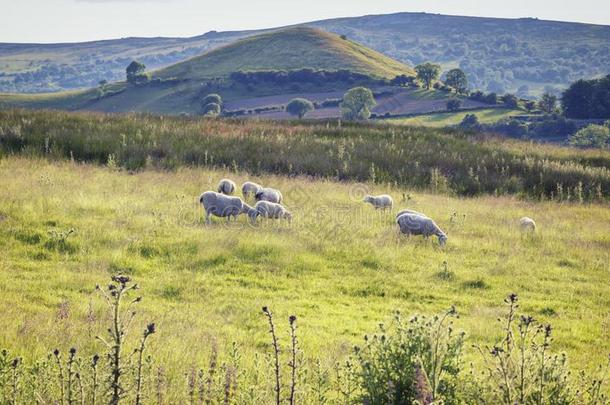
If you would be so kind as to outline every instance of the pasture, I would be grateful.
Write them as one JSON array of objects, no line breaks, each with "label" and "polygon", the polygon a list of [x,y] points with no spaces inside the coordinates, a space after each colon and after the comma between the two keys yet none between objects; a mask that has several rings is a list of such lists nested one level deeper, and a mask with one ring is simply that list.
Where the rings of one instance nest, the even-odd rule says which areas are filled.
[{"label": "pasture", "polygon": [[[205,362],[212,341],[237,343],[248,354],[265,351],[266,327],[260,308],[265,304],[274,310],[279,323],[293,313],[299,318],[301,343],[307,356],[330,360],[339,358],[397,309],[406,314],[436,313],[455,303],[461,316],[457,323],[475,343],[492,343],[500,333],[495,319],[503,312],[502,300],[510,292],[518,293],[524,311],[554,326],[555,350],[568,352],[573,367],[589,369],[601,363],[610,350],[610,294],[610,210],[608,206],[527,202],[508,197],[455,198],[382,185],[266,175],[252,177],[243,172],[182,168],[170,172],[153,170],[130,173],[116,168],[9,156],[0,160],[0,287],[0,345],[28,359],[38,358],[56,347],[66,350],[69,345],[89,353],[101,350],[94,337],[108,319],[93,286],[106,283],[110,274],[126,273],[142,286],[144,298],[137,322],[156,321],[159,331],[153,342],[155,357],[166,364],[171,374],[178,366]],[[211,226],[204,226],[197,196],[203,191],[215,188],[217,180],[227,175],[240,183],[248,178],[284,190],[285,204],[294,212],[293,224],[267,221],[256,227],[249,226],[243,217],[229,225],[217,218]],[[448,245],[442,250],[434,240],[399,237],[392,213],[377,212],[360,200],[367,192],[393,194],[397,208],[409,207],[426,212],[450,235]],[[523,236],[518,229],[518,219],[525,214],[536,219],[540,231],[534,236]],[[280,336],[287,336],[283,323]],[[467,358],[476,358],[469,349]]]},{"label": "pasture", "polygon": [[439,127],[454,126],[459,124],[467,114],[474,114],[482,124],[489,124],[497,122],[503,119],[527,113],[523,110],[499,108],[489,108],[471,111],[443,112],[429,114],[425,114],[404,118],[397,118],[389,119],[385,121],[394,124],[411,125],[431,127]]}]

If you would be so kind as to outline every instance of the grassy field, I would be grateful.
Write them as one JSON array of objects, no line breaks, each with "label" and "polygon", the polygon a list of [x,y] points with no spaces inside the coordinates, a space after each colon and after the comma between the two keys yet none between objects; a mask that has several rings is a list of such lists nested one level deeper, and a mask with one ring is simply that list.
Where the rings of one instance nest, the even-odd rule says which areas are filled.
[{"label": "grassy field", "polygon": [[459,124],[467,114],[472,114],[476,115],[480,123],[485,124],[494,123],[502,119],[527,113],[522,110],[515,109],[493,108],[471,111],[445,112],[421,115],[405,118],[398,118],[385,120],[383,121],[395,124],[420,126],[439,127],[453,126]]},{"label": "grassy field", "polygon": [[[110,274],[127,273],[141,285],[144,298],[138,323],[153,319],[159,327],[152,348],[178,386],[182,386],[177,366],[205,363],[212,343],[237,342],[245,355],[263,351],[267,341],[265,321],[259,309],[265,304],[273,309],[279,322],[294,313],[299,319],[301,343],[307,356],[337,360],[397,309],[405,313],[435,313],[455,303],[461,315],[457,326],[466,330],[473,343],[492,343],[500,331],[495,319],[503,312],[502,299],[510,292],[519,294],[523,309],[541,321],[553,323],[556,349],[568,353],[574,368],[590,368],[601,363],[610,350],[610,299],[607,293],[610,280],[610,210],[608,206],[524,202],[508,197],[455,198],[378,185],[269,176],[251,177],[244,173],[182,168],[171,172],[150,170],[130,173],[112,168],[73,163],[54,163],[32,158],[4,157],[0,162],[0,287],[0,345],[29,359],[40,357],[53,348],[72,345],[87,353],[101,350],[93,338],[108,320],[93,286],[106,283]],[[295,218],[291,225],[267,222],[253,228],[242,219],[228,227],[222,219],[204,227],[196,197],[226,175],[239,183],[249,179],[280,188]],[[443,250],[433,241],[398,236],[393,213],[379,213],[360,202],[363,193],[392,193],[399,207],[409,207],[426,212],[449,234],[449,244]],[[540,230],[533,238],[521,235],[516,224],[523,214],[536,219]],[[278,333],[286,340],[286,327],[282,323]],[[61,232],[75,231],[61,242]],[[466,357],[476,358],[470,348]]]}]

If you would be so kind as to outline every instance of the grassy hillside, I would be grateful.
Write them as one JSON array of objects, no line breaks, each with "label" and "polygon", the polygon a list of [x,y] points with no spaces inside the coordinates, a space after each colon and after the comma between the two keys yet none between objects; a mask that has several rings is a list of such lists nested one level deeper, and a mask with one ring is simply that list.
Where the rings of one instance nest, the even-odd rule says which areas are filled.
[{"label": "grassy hillside", "polygon": [[[404,63],[413,65],[426,61],[434,61],[442,64],[445,69],[460,66],[467,74],[474,87],[498,92],[502,89],[514,92],[520,90],[520,95],[539,95],[547,86],[556,90],[574,80],[608,73],[606,68],[610,63],[610,26],[537,20],[532,18],[516,19],[482,18],[420,13],[398,13],[319,21],[306,24],[331,32],[347,35],[348,39],[356,41]],[[230,43],[240,38],[261,33],[252,31],[212,33],[192,38],[135,38],[74,44],[0,44],[0,92],[39,92],[95,86],[102,79],[113,81],[124,77],[124,69],[132,59],[140,59],[150,68],[154,69],[170,65]]]},{"label": "grassy hillside", "polygon": [[486,124],[498,122],[499,120],[519,115],[525,114],[524,110],[518,110],[499,108],[491,108],[472,111],[446,112],[420,115],[406,118],[397,118],[383,121],[396,124],[414,125],[419,126],[440,127],[453,126],[459,124],[467,114],[472,114],[476,115],[480,123]]},{"label": "grassy hillside", "polygon": [[[241,396],[257,377],[260,400],[242,399],[240,403],[270,403],[273,393],[266,320],[259,310],[266,304],[274,311],[283,348],[288,340],[287,317],[297,315],[299,339],[309,371],[314,372],[317,357],[331,382],[336,379],[333,363],[344,361],[354,344],[363,344],[363,334],[375,332],[378,322],[390,320],[393,312],[433,314],[455,303],[460,315],[454,327],[466,331],[470,343],[492,345],[502,331],[496,319],[506,312],[501,300],[510,292],[519,294],[522,310],[544,323],[553,323],[554,350],[568,353],[573,369],[591,369],[605,360],[610,347],[608,321],[610,270],[610,211],[607,206],[526,202],[507,197],[455,198],[373,183],[338,182],[298,177],[254,176],[238,171],[179,168],[173,171],[148,170],[135,173],[67,161],[57,162],[12,156],[0,159],[0,249],[0,311],[0,344],[29,364],[57,347],[64,357],[71,346],[83,356],[104,352],[103,344],[93,337],[104,333],[108,320],[103,300],[94,290],[95,284],[106,285],[109,274],[128,273],[141,287],[142,301],[129,342],[134,343],[145,322],[154,321],[158,327],[147,353],[154,357],[145,381],[149,397],[160,391],[168,403],[188,403],[188,374],[209,368],[211,352],[217,347],[220,353],[219,366],[231,361],[231,341],[239,345]],[[293,224],[266,222],[256,227],[247,226],[243,217],[230,225],[219,219],[206,228],[196,196],[214,187],[222,176],[238,181],[253,180],[283,190],[286,204],[294,213]],[[410,207],[430,214],[449,235],[448,245],[441,250],[436,242],[398,236],[393,215],[401,207]],[[360,201],[368,193],[391,193],[397,202],[393,213],[379,213]],[[517,220],[525,214],[536,219],[540,231],[533,238],[521,235]],[[304,403],[314,403],[315,376],[304,376],[298,393]],[[465,357],[479,367],[482,360],[468,344]],[[221,391],[225,373],[219,372],[218,383]],[[334,383],[328,396],[337,400]],[[162,376],[161,389],[156,383],[159,372]],[[55,381],[53,367],[48,381]]]},{"label": "grassy hillside", "polygon": [[415,74],[411,68],[349,40],[312,28],[297,27],[252,37],[157,71],[151,72],[152,80],[144,85],[130,85],[124,82],[109,84],[88,90],[30,95],[0,94],[0,108],[10,107],[47,108],[112,112],[149,112],[175,114],[183,112],[198,114],[201,109],[200,100],[206,93],[219,92],[226,101],[298,92],[313,93],[335,91],[345,92],[354,82],[326,78],[320,82],[276,83],[260,83],[256,85],[234,82],[228,78],[232,72],[283,72],[310,69],[327,72],[334,71],[349,71],[375,83],[380,79],[388,79],[400,74]]},{"label": "grassy hillside", "polygon": [[231,72],[243,71],[296,70],[307,68],[332,71],[344,69],[380,78],[392,78],[401,74],[414,74],[412,69],[377,52],[349,40],[345,40],[336,35],[318,29],[302,27],[288,29],[257,35],[220,48],[178,64],[154,72],[154,77],[186,79],[194,80],[228,76]]}]

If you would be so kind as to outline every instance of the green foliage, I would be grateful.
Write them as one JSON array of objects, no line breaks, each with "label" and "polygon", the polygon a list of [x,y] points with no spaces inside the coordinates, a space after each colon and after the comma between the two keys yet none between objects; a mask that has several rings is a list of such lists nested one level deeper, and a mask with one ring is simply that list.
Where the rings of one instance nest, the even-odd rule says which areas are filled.
[{"label": "green foliage", "polygon": [[222,109],[221,105],[212,102],[205,105],[203,107],[202,111],[204,115],[208,116],[212,116],[212,117],[220,115],[222,111]]},{"label": "green foliage", "polygon": [[593,118],[610,118],[610,74],[600,79],[584,80],[580,80],[574,83],[567,89],[563,92],[561,101],[564,112],[567,117],[572,118],[586,119]]},{"label": "green foliage", "polygon": [[359,366],[360,382],[362,389],[362,403],[383,404],[412,404],[415,400],[425,404],[431,401],[450,401],[456,398],[457,379],[462,367],[462,353],[464,342],[464,334],[455,332],[449,318],[456,316],[455,308],[435,317],[416,316],[405,322],[398,313],[390,328],[380,325],[378,332],[371,337],[366,336],[363,348],[356,348],[356,357]]},{"label": "green foliage", "polygon": [[220,95],[215,93],[213,93],[206,95],[202,100],[201,104],[204,106],[209,105],[207,104],[213,103],[217,104],[221,106],[223,105],[223,101],[221,96]]},{"label": "green foliage", "polygon": [[465,93],[468,88],[468,83],[466,75],[461,69],[457,68],[448,71],[444,80],[446,84],[454,88],[459,93]]},{"label": "green foliage", "polygon": [[555,112],[557,104],[557,98],[555,95],[548,93],[544,93],[541,98],[538,102],[538,108],[545,113],[548,114]]},{"label": "green foliage", "polygon": [[350,120],[367,120],[371,114],[371,110],[376,104],[372,91],[370,89],[362,87],[357,87],[349,90],[344,96],[340,105],[343,118]]},{"label": "green foliage", "polygon": [[447,110],[452,111],[458,111],[461,105],[461,100],[457,99],[451,99],[447,101]]},{"label": "green foliage", "polygon": [[431,62],[426,62],[426,63],[418,65],[414,68],[417,74],[417,78],[422,82],[427,89],[430,89],[434,81],[438,79],[441,69],[440,65],[429,63]]},{"label": "green foliage", "polygon": [[134,84],[141,84],[144,77],[148,78],[145,73],[146,66],[142,63],[134,60],[127,66],[126,71],[126,78],[128,82]]},{"label": "green foliage", "polygon": [[460,122],[460,126],[464,128],[473,129],[479,127],[480,125],[478,118],[475,114],[468,114],[466,115],[465,115],[461,123]]},{"label": "green foliage", "polygon": [[516,96],[508,93],[504,95],[501,98],[502,103],[508,108],[510,108],[514,109],[518,107],[518,100]]},{"label": "green foliage", "polygon": [[610,128],[606,126],[591,124],[586,127],[581,129],[569,138],[569,142],[571,145],[585,147],[610,148]]},{"label": "green foliage", "polygon": [[[463,195],[508,193],[521,193],[537,198],[555,195],[558,182],[572,190],[583,184],[585,199],[606,198],[610,193],[609,159],[606,155],[589,157],[585,152],[543,149],[533,155],[520,151],[526,144],[514,144],[510,142],[480,142],[457,131],[390,127],[380,125],[312,123],[296,128],[287,123],[268,123],[223,121],[213,122],[154,116],[102,116],[76,113],[16,111],[0,111],[0,150],[7,154],[22,153],[71,158],[106,165],[110,158],[114,165],[136,171],[148,166],[173,168],[179,165],[198,165],[210,167],[232,167],[237,161],[240,169],[261,173],[333,177],[340,173],[341,178],[357,181],[370,180],[372,166],[377,180],[412,187],[429,187],[431,170],[436,169],[447,179],[448,190]],[[476,126],[478,119],[473,115],[464,120],[466,127]]]},{"label": "green foliage", "polygon": [[314,109],[314,105],[309,100],[302,98],[295,98],[289,102],[286,106],[286,111],[292,115],[295,115],[302,119],[306,114]]}]

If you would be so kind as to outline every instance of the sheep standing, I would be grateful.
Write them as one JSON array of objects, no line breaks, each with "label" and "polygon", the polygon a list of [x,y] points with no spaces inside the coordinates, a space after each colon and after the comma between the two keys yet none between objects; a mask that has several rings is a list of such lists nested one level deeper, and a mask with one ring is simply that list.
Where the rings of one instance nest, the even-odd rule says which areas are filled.
[{"label": "sheep standing", "polygon": [[249,182],[247,182],[243,183],[242,188],[242,195],[245,197],[243,198],[254,197],[261,189],[262,191],[263,187],[256,183],[247,181]]},{"label": "sheep standing", "polygon": [[252,222],[255,223],[258,216],[266,218],[285,219],[290,223],[292,219],[292,215],[286,208],[279,204],[267,201],[258,201],[253,209],[248,214]]},{"label": "sheep standing", "polygon": [[423,235],[425,239],[432,235],[437,235],[441,247],[446,244],[448,237],[438,226],[432,219],[421,215],[408,213],[404,213],[396,219],[401,233],[408,235]]},{"label": "sheep standing", "polygon": [[536,230],[536,224],[534,220],[528,217],[522,217],[519,222],[521,230],[521,231],[526,232],[535,232]]},{"label": "sheep standing", "polygon": [[406,214],[412,214],[419,215],[423,217],[427,217],[428,216],[424,214],[416,211],[407,209],[403,209],[396,214],[396,219],[398,219],[401,215]]},{"label": "sheep standing", "polygon": [[280,191],[276,189],[270,188],[262,188],[256,192],[255,197],[257,201],[266,201],[278,204],[282,203],[283,197]]},{"label": "sheep standing", "polygon": [[393,204],[393,200],[391,196],[383,194],[385,195],[374,196],[368,195],[364,197],[363,201],[372,205],[377,209],[392,209]]},{"label": "sheep standing", "polygon": [[242,213],[250,214],[252,212],[253,208],[244,202],[238,197],[233,197],[211,191],[207,191],[202,194],[199,199],[206,213],[205,223],[209,224],[211,215],[219,217],[226,217],[229,222],[232,216],[236,220],[238,215]]},{"label": "sheep standing", "polygon": [[234,192],[236,188],[236,184],[231,180],[227,179],[223,179],[219,181],[217,192],[220,193],[227,195],[232,195]]}]

